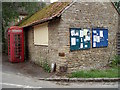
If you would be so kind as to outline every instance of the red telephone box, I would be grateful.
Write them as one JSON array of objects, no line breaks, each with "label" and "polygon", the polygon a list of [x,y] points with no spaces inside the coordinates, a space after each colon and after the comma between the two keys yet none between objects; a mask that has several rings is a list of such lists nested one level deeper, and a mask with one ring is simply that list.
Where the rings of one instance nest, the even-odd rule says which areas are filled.
[{"label": "red telephone box", "polygon": [[8,58],[10,62],[23,62],[24,60],[24,41],[23,28],[21,28],[17,26],[13,26],[9,28],[8,31]]}]

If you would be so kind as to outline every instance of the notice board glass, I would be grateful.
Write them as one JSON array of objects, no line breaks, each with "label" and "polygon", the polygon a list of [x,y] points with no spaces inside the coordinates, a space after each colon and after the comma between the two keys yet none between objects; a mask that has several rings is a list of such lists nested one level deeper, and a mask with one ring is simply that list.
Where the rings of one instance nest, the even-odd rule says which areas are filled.
[{"label": "notice board glass", "polygon": [[108,45],[108,29],[95,28],[97,29],[92,29],[92,46],[93,48],[100,47],[107,47]]},{"label": "notice board glass", "polygon": [[90,34],[90,29],[86,29],[76,28],[70,28],[70,50],[73,51],[71,50],[76,50],[89,49],[91,47],[90,44],[90,39],[91,41]]}]

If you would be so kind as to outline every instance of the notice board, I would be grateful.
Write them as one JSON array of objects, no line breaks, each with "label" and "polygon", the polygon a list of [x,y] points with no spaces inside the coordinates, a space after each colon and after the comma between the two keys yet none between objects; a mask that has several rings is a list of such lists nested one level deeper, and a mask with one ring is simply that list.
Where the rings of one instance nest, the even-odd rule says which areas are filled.
[{"label": "notice board", "polygon": [[97,29],[92,29],[92,46],[93,48],[100,47],[107,47],[108,45],[108,29],[95,28]]},{"label": "notice board", "polygon": [[91,47],[90,44],[90,39],[91,41],[90,36],[90,29],[86,29],[76,28],[70,28],[70,50],[73,51],[71,50],[76,50],[89,49]]}]

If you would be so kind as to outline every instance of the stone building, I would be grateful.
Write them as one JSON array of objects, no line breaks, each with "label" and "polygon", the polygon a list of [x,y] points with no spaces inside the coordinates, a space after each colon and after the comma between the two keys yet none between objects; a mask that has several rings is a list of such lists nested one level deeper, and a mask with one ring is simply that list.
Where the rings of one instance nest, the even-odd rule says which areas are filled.
[{"label": "stone building", "polygon": [[[18,25],[24,28],[25,40],[25,51],[26,59],[27,59],[41,66],[46,62],[51,66],[52,63],[57,65],[56,66],[56,71],[65,72],[71,72],[84,69],[85,70],[99,68],[103,67],[108,64],[108,63],[112,57],[117,54],[117,33],[120,32],[118,28],[118,22],[119,14],[112,3],[110,2],[87,2],[89,3],[83,2],[68,2],[56,2],[58,3],[53,3],[39,11]],[[71,41],[70,40],[70,28],[89,28],[91,34],[90,37],[90,48],[85,50],[75,50],[71,51],[70,49],[71,45],[70,46]],[[107,47],[93,48],[92,45],[92,28],[99,28],[107,28],[108,30],[108,45]]]}]

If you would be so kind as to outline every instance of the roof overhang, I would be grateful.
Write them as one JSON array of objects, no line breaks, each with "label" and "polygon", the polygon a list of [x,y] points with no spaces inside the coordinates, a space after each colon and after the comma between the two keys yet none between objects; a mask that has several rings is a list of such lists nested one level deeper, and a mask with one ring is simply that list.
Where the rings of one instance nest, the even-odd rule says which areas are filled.
[{"label": "roof overhang", "polygon": [[49,18],[45,18],[41,20],[33,22],[30,24],[23,26],[21,27],[23,28],[32,26],[44,23],[49,21],[60,17],[62,15],[59,14],[54,16],[53,16]]},{"label": "roof overhang", "polygon": [[40,24],[50,21],[53,19],[60,18],[60,17],[71,5],[75,2],[71,2],[67,5],[69,6],[67,6],[63,9],[62,9],[57,13],[54,15],[50,17],[39,20],[33,22],[22,26],[20,27],[26,28],[24,27],[28,27]]}]

